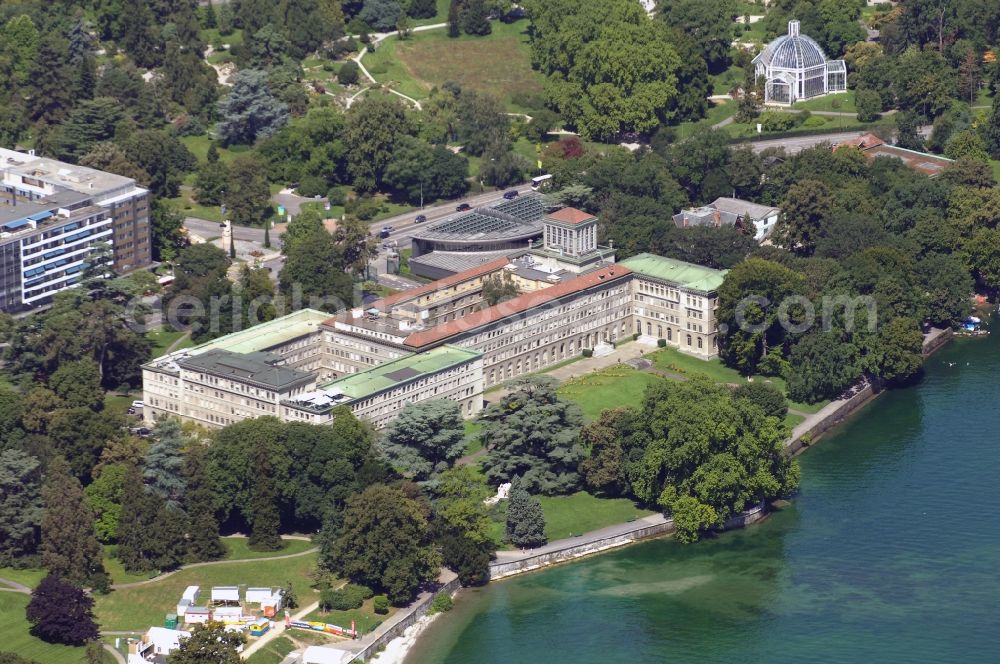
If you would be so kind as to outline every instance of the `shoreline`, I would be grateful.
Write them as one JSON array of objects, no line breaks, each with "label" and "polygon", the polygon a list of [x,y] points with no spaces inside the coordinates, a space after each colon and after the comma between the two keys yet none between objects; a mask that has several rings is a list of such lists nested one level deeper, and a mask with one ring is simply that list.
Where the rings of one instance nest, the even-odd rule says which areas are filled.
[{"label": "shoreline", "polygon": [[[659,513],[628,524],[620,524],[572,538],[572,543],[566,544],[570,540],[559,540],[539,549],[530,555],[508,556],[508,561],[502,561],[500,554],[517,552],[497,552],[497,560],[490,564],[490,583],[514,576],[544,569],[626,546],[637,542],[669,536],[673,531],[673,522]],[[886,391],[876,391],[868,384],[848,397],[833,401],[794,429],[785,446],[789,453],[794,456],[805,452],[825,435],[845,422]],[[380,664],[407,664],[407,656],[435,615],[423,617],[402,635],[386,644],[386,652],[395,646],[391,659],[382,659],[378,656],[370,661]],[[770,511],[769,505],[763,504],[728,519],[721,531],[751,526],[766,519]],[[955,336],[951,329],[934,328],[923,340],[923,355],[925,360],[949,343]],[[553,546],[552,550],[540,551]],[[461,586],[453,595],[461,591]]]}]

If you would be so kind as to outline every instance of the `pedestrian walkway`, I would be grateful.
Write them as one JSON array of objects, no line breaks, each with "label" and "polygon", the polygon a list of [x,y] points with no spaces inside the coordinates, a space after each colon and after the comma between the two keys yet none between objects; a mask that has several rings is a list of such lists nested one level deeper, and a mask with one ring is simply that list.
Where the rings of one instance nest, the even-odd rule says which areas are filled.
[{"label": "pedestrian walkway", "polygon": [[621,536],[640,529],[666,524],[669,520],[661,512],[628,522],[613,525],[594,530],[575,537],[565,538],[553,541],[540,547],[525,550],[503,551],[496,551],[496,563],[513,563],[548,554],[556,553],[566,549],[594,543],[603,540]]}]

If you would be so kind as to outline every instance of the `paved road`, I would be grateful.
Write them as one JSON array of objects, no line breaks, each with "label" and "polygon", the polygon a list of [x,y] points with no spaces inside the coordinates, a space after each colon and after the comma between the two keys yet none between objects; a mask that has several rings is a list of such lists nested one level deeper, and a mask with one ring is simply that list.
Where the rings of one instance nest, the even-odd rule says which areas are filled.
[{"label": "paved road", "polygon": [[609,526],[579,535],[552,541],[541,547],[526,550],[504,551],[496,551],[496,563],[508,563],[515,562],[540,555],[557,552],[572,547],[578,546],[621,535],[631,532],[641,527],[649,527],[665,523],[669,520],[661,513],[657,513],[629,522]]},{"label": "paved road", "polygon": [[[852,130],[854,131],[835,132],[819,135],[770,139],[748,142],[757,153],[769,148],[777,148],[782,147],[791,155],[824,142],[835,144],[856,138],[868,132],[864,131]],[[921,135],[925,137],[929,136],[931,129],[930,124],[920,128]]]}]

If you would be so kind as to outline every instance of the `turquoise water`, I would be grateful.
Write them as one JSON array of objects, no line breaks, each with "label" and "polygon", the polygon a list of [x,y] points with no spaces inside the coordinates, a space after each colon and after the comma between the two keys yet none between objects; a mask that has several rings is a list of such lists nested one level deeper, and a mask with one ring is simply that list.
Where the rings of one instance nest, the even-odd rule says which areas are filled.
[{"label": "turquoise water", "polygon": [[406,664],[605,664],[611,662],[1000,662],[1000,513],[997,506],[1000,459],[1000,334],[988,339],[955,341],[928,361],[925,378],[915,387],[886,394],[800,459],[803,472],[802,488],[792,505],[757,526],[687,547],[667,539],[643,543],[614,552],[461,593],[452,612],[431,624]]}]

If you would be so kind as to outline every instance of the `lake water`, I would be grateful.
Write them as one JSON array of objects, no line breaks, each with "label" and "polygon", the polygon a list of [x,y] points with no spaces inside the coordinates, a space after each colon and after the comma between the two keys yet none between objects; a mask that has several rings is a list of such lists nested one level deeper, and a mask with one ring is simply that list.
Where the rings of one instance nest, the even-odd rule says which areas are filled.
[{"label": "lake water", "polygon": [[801,491],[790,506],[759,525],[686,547],[668,539],[647,542],[602,555],[460,593],[454,609],[427,628],[406,664],[584,664],[676,662],[1000,662],[1000,362],[1000,333],[992,338],[954,341],[927,362],[925,378],[915,387],[887,393],[800,458],[803,474]]}]

